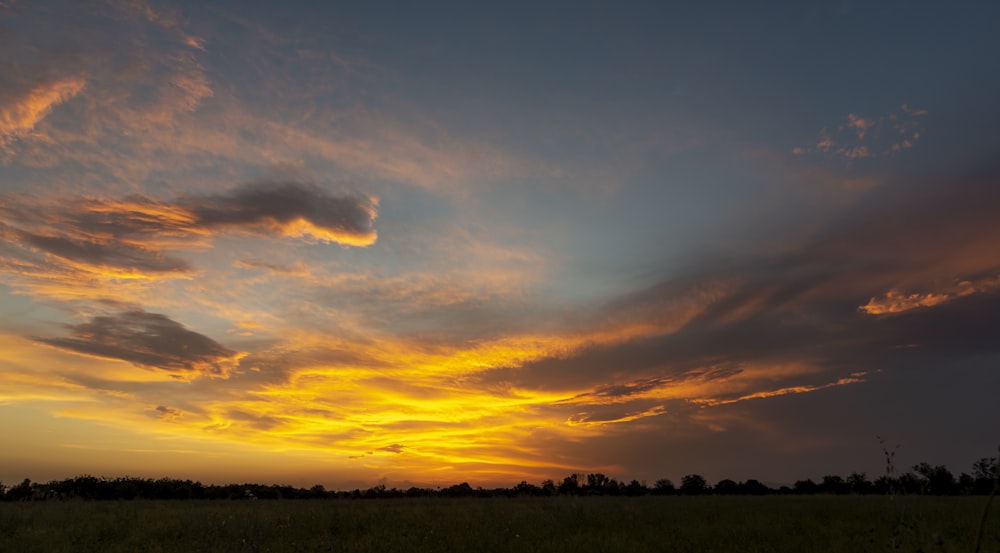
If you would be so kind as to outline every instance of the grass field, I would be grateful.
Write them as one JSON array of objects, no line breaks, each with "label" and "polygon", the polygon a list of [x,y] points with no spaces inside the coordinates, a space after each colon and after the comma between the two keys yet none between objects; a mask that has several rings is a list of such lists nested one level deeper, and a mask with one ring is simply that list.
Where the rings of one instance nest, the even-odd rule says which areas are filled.
[{"label": "grass field", "polygon": [[[859,496],[677,497],[564,497],[542,498],[250,501],[155,501],[0,503],[0,553],[61,552],[300,552],[304,551],[467,552],[648,552],[858,552],[877,551],[972,552],[985,497],[863,497]],[[993,553],[1000,551],[1000,513],[993,511],[987,524],[981,551]]]}]

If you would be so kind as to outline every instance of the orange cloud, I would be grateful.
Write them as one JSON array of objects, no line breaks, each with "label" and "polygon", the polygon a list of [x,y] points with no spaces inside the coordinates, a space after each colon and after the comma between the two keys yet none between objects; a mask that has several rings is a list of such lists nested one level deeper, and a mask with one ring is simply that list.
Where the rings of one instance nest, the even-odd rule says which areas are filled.
[{"label": "orange cloud", "polygon": [[906,294],[894,289],[887,292],[880,298],[872,297],[864,306],[859,306],[859,310],[871,315],[878,315],[903,312],[922,307],[931,307],[947,301],[952,298],[948,294],[919,293]]},{"label": "orange cloud", "polygon": [[840,126],[832,133],[827,129],[822,129],[817,140],[811,147],[795,147],[790,151],[795,155],[802,155],[816,152],[852,160],[878,157],[891,156],[911,147],[921,138],[922,128],[920,119],[928,114],[928,110],[914,109],[903,103],[899,110],[886,115],[874,118],[866,117],[852,113],[848,114],[846,123]]},{"label": "orange cloud", "polygon": [[596,420],[590,414],[584,413],[571,416],[566,420],[566,424],[570,426],[600,426],[630,422],[649,417],[661,415],[666,413],[665,407],[661,406],[656,406],[641,412],[630,413],[614,419]]},{"label": "orange cloud", "polygon": [[80,93],[86,85],[86,81],[81,78],[72,78],[38,85],[30,90],[23,97],[8,104],[0,107],[0,147],[31,132],[51,111],[54,107],[67,101]]},{"label": "orange cloud", "polygon": [[[720,297],[721,292],[706,292],[695,301],[677,303],[645,293],[614,305],[617,314],[593,328],[566,328],[548,333],[514,334],[494,339],[428,343],[366,328],[343,334],[327,331],[282,329],[283,343],[239,358],[228,349],[159,315],[135,312],[99,315],[69,328],[69,336],[43,341],[65,352],[138,364],[155,370],[137,372],[183,376],[212,375],[212,363],[231,363],[224,372],[228,379],[194,378],[174,383],[98,380],[91,374],[67,374],[78,398],[94,398],[86,407],[65,406],[60,416],[105,421],[176,440],[199,435],[221,444],[284,452],[291,458],[323,455],[329,467],[368,474],[401,471],[413,480],[446,481],[453,477],[478,481],[528,475],[549,478],[577,470],[608,470],[582,462],[552,445],[669,422],[666,417],[681,417],[735,401],[820,390],[830,385],[795,383],[818,370],[812,366],[760,364],[708,365],[673,376],[665,366],[661,375],[632,379],[606,371],[599,385],[571,379],[548,391],[518,383],[481,380],[483,371],[506,366],[513,371],[532,370],[530,363],[552,358],[568,359],[589,348],[628,343],[678,331]],[[179,341],[198,347],[172,348]],[[106,399],[111,392],[119,394],[113,402]]]},{"label": "orange cloud", "polygon": [[124,280],[134,281],[190,278],[195,268],[178,254],[211,247],[210,237],[226,231],[241,231],[255,235],[294,238],[362,247],[372,245],[378,236],[372,226],[376,216],[377,199],[358,196],[333,196],[317,186],[296,183],[257,184],[235,188],[230,194],[184,198],[171,203],[135,196],[121,200],[77,199],[50,202],[14,197],[0,205],[0,210],[7,222],[0,224],[0,245],[7,243],[10,254],[0,256],[0,274],[17,287],[64,296],[92,290],[114,291],[106,284]]},{"label": "orange cloud", "polygon": [[858,310],[870,315],[881,315],[901,313],[920,308],[930,308],[957,298],[993,290],[1000,288],[1000,277],[973,280],[962,280],[944,289],[934,292],[916,292],[908,294],[893,288],[880,297],[872,297],[865,305],[859,306]]},{"label": "orange cloud", "polygon": [[858,140],[863,140],[868,132],[876,123],[875,121],[868,120],[852,113],[848,115],[848,122],[847,126],[856,130]]},{"label": "orange cloud", "polygon": [[733,398],[700,398],[692,399],[691,402],[697,404],[705,406],[714,406],[730,404],[753,399],[761,399],[792,394],[807,393],[834,387],[865,382],[864,373],[856,373],[849,377],[842,378],[830,383],[819,385],[811,385],[793,386],[771,390],[767,390],[756,392]]}]

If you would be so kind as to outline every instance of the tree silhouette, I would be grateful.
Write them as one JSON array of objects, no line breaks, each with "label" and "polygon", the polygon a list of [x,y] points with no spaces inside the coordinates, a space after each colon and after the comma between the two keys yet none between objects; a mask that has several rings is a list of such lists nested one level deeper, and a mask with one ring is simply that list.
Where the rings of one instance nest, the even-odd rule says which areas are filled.
[{"label": "tree silhouette", "polygon": [[534,496],[541,495],[541,488],[525,481],[522,481],[514,487],[512,491],[513,495]]},{"label": "tree silhouette", "polygon": [[541,491],[542,495],[549,496],[557,495],[555,494],[559,492],[553,480],[549,479],[550,480],[544,480],[541,484]]},{"label": "tree silhouette", "polygon": [[709,489],[707,482],[701,475],[695,474],[689,474],[682,477],[680,491],[681,494],[690,495],[698,495],[708,493]]},{"label": "tree silhouette", "polygon": [[886,474],[873,482],[867,480],[864,473],[854,472],[845,479],[836,475],[825,475],[820,484],[809,479],[796,481],[793,486],[773,489],[754,479],[738,483],[730,479],[720,480],[713,489],[699,473],[683,476],[678,490],[670,479],[658,479],[652,489],[635,479],[625,484],[600,473],[574,474],[565,477],[558,485],[552,480],[544,480],[540,486],[524,481],[510,488],[485,489],[464,483],[437,489],[412,487],[405,491],[379,484],[367,490],[329,491],[320,484],[308,489],[285,485],[243,484],[207,485],[189,480],[122,477],[110,478],[84,475],[42,484],[27,479],[13,486],[0,484],[0,499],[11,501],[66,499],[99,500],[143,499],[175,500],[188,499],[232,500],[265,499],[382,499],[405,497],[490,497],[576,495],[671,495],[679,492],[686,495],[717,494],[802,494],[831,493],[880,494],[895,493],[935,495],[964,494],[990,495],[1000,479],[998,462],[996,457],[984,457],[972,465],[972,474],[962,473],[958,479],[944,465],[916,464],[911,472]]},{"label": "tree silhouette", "polygon": [[32,481],[26,477],[21,483],[11,487],[7,492],[5,497],[14,501],[25,501],[31,499],[32,495]]},{"label": "tree silhouette", "polygon": [[587,475],[587,482],[586,487],[590,490],[601,490],[608,486],[610,479],[605,475],[601,473],[593,473]]},{"label": "tree silhouette", "polygon": [[647,487],[643,484],[633,479],[630,483],[622,488],[622,492],[626,495],[630,496],[634,496],[645,495],[649,491]]},{"label": "tree silhouette", "polygon": [[772,490],[762,483],[755,479],[749,479],[741,484],[740,487],[741,493],[753,495],[764,495],[772,492]]},{"label": "tree silhouette", "polygon": [[921,492],[926,494],[939,495],[954,494],[957,490],[956,482],[952,473],[944,465],[932,466],[925,462],[914,466],[913,469],[921,478]]},{"label": "tree silhouette", "polygon": [[849,490],[848,485],[840,475],[827,475],[822,478],[822,482],[819,486],[819,491],[823,493],[838,494],[846,494]]},{"label": "tree silhouette", "polygon": [[664,478],[656,481],[652,493],[656,495],[672,495],[676,493],[676,489],[672,481],[668,479]]},{"label": "tree silhouette", "polygon": [[1000,473],[1000,463],[996,457],[985,457],[973,464],[973,472],[971,476],[973,480],[973,493],[980,494],[988,494],[992,491]]},{"label": "tree silhouette", "polygon": [[794,493],[799,494],[812,494],[817,493],[819,487],[813,480],[809,479],[799,480],[794,483],[793,488]]},{"label": "tree silhouette", "polygon": [[730,479],[724,479],[717,482],[713,490],[713,493],[724,495],[728,495],[740,493],[739,485],[734,481]]},{"label": "tree silhouette", "polygon": [[873,492],[873,484],[866,479],[865,473],[853,472],[848,477],[846,483],[849,489],[852,493],[863,494],[867,494]]},{"label": "tree silhouette", "polygon": [[563,479],[562,483],[559,485],[558,490],[560,494],[571,495],[575,495],[579,493],[580,489],[579,478],[579,474],[571,474]]}]

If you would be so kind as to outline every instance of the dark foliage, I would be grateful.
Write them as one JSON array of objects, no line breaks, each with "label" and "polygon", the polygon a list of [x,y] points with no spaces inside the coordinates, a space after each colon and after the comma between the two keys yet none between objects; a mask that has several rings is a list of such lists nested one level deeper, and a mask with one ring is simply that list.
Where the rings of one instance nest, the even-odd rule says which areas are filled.
[{"label": "dark foliage", "polygon": [[436,489],[412,487],[405,490],[378,485],[366,490],[332,491],[319,484],[307,489],[283,485],[243,484],[209,485],[189,480],[136,478],[132,477],[103,478],[87,475],[45,483],[32,482],[28,479],[10,487],[0,483],[0,499],[7,501],[80,500],[176,500],[199,499],[223,500],[292,499],[374,499],[428,497],[505,497],[571,495],[631,496],[654,495],[681,495],[854,494],[989,495],[1000,482],[1000,468],[996,457],[985,457],[973,464],[971,474],[963,473],[957,478],[945,466],[922,463],[913,466],[911,471],[896,475],[894,471],[871,482],[864,473],[854,472],[845,478],[838,475],[825,475],[818,484],[810,479],[796,481],[792,487],[772,488],[755,479],[739,482],[726,478],[712,486],[699,474],[691,474],[683,476],[679,489],[666,477],[656,481],[652,488],[640,481],[620,482],[601,473],[571,474],[557,484],[551,479],[536,485],[523,481],[511,488],[484,489],[464,483]]},{"label": "dark foliage", "polygon": [[696,474],[690,474],[683,477],[682,476],[681,485],[679,492],[684,495],[701,495],[709,492],[710,490],[706,480],[700,475]]}]

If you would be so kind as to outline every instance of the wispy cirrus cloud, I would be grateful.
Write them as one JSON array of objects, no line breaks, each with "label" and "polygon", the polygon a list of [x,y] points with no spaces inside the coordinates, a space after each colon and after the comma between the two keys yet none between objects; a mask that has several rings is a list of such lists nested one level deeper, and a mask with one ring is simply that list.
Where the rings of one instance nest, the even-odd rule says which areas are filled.
[{"label": "wispy cirrus cloud", "polygon": [[[327,49],[310,50],[323,36],[303,36],[293,45],[264,26],[231,14],[228,21],[239,40],[213,41],[212,26],[198,26],[183,11],[136,0],[121,0],[89,5],[68,5],[57,14],[23,2],[11,7],[8,15],[15,24],[0,58],[10,70],[0,77],[0,99],[10,106],[31,105],[36,107],[11,113],[6,127],[7,147],[0,149],[0,163],[51,171],[47,182],[9,181],[23,191],[42,186],[72,190],[80,186],[80,168],[86,168],[88,185],[97,190],[135,190],[144,182],[178,192],[197,189],[191,178],[204,179],[204,172],[228,171],[240,179],[257,177],[262,167],[300,163],[323,172],[335,172],[363,180],[379,180],[410,185],[431,193],[460,197],[471,187],[535,175],[560,178],[577,184],[597,168],[574,172],[572,159],[558,167],[541,158],[501,147],[489,136],[455,132],[415,108],[403,95],[371,93],[377,85],[399,78],[390,71]],[[331,72],[312,71],[317,58],[333,63]],[[253,60],[229,68],[232,59]],[[192,33],[193,26],[207,33],[203,37]],[[78,90],[69,86],[73,83],[86,83]],[[63,83],[54,93],[52,83]]]},{"label": "wispy cirrus cloud", "polygon": [[57,10],[37,3],[16,3],[6,10],[5,17],[14,24],[5,27],[6,45],[0,58],[8,69],[0,80],[0,97],[5,103],[0,112],[0,161],[9,164],[54,168],[64,163],[79,163],[93,170],[107,164],[105,175],[114,175],[113,164],[125,169],[123,152],[162,130],[172,128],[177,119],[198,109],[215,93],[200,56],[203,52],[200,40],[183,31],[183,16],[160,13],[145,2],[117,1],[75,6],[67,5]]},{"label": "wispy cirrus cloud", "polygon": [[0,150],[16,139],[27,136],[52,109],[79,94],[86,85],[86,81],[79,78],[69,78],[64,80],[39,84],[29,90],[21,96],[0,107]]}]

